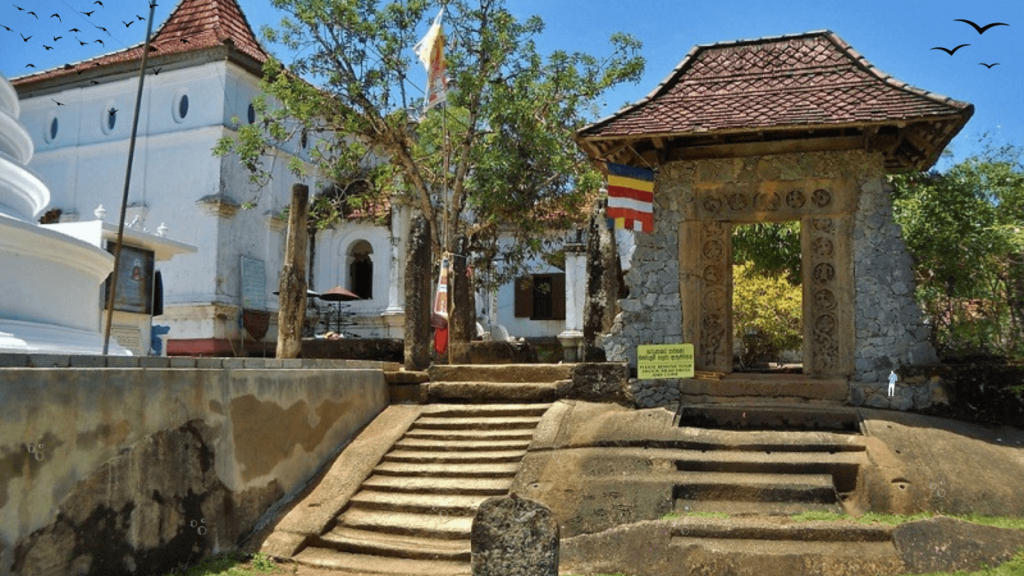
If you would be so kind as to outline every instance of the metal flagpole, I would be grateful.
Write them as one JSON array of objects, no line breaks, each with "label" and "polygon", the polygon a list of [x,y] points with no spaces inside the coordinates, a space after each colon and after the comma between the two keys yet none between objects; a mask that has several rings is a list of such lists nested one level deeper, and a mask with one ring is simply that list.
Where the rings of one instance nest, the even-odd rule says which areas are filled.
[{"label": "metal flagpole", "polygon": [[129,192],[132,166],[142,99],[146,66],[148,57],[156,0],[151,0],[149,17],[147,23],[147,29],[139,75],[139,81],[129,148],[128,158],[120,212],[118,230],[114,254],[114,267],[111,277],[109,294],[106,305],[106,322],[102,352],[105,357],[108,353],[114,305],[119,271],[124,228]]}]

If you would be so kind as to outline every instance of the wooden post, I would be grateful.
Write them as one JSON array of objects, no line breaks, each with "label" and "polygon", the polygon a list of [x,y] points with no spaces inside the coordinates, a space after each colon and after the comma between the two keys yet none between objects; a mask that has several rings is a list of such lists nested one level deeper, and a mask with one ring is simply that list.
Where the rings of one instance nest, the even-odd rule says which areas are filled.
[{"label": "wooden post", "polygon": [[301,354],[302,335],[305,313],[306,293],[307,289],[305,275],[308,240],[307,222],[309,197],[307,185],[293,184],[292,191],[286,245],[285,259],[281,274],[279,287],[280,299],[276,358],[281,359],[299,358]]}]

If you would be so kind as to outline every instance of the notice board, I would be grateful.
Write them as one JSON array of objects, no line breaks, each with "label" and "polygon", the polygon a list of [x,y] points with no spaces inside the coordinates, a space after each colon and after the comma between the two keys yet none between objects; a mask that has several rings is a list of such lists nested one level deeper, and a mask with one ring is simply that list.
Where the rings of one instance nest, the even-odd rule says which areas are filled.
[{"label": "notice board", "polygon": [[637,347],[638,379],[665,379],[692,378],[695,372],[694,355],[694,344],[666,344],[664,345],[641,345]]}]

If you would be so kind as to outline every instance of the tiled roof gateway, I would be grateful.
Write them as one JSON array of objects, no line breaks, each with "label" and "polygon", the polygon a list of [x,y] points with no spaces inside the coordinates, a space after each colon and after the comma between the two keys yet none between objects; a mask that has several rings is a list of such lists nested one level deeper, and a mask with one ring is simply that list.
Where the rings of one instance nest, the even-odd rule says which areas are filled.
[{"label": "tiled roof gateway", "polygon": [[[653,92],[640,101],[577,132],[579,141],[630,140],[640,137],[707,136],[803,128],[878,125],[923,120],[950,120],[927,137],[929,144],[937,147],[935,158],[973,114],[973,105],[915,88],[880,71],[831,31],[826,30],[790,35],[695,46],[669,76]],[[931,160],[933,149],[924,154]]]},{"label": "tiled roof gateway", "polygon": [[[265,62],[269,56],[261,47],[239,5],[237,0],[182,0],[164,23],[155,33],[151,40],[150,60],[158,56],[197,51],[230,44],[238,51],[259,63]],[[17,78],[11,81],[16,87],[73,74],[93,68],[116,64],[141,61],[143,48],[141,43],[133,47],[80,62]]]}]

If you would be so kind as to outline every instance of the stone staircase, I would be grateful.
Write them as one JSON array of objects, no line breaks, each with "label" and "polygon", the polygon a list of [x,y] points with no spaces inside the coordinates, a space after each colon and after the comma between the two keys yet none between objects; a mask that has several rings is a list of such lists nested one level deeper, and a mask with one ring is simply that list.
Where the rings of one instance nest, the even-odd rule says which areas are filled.
[{"label": "stone staircase", "polygon": [[503,402],[553,402],[566,396],[572,382],[573,364],[517,364],[513,365],[433,365],[428,370],[430,381],[427,385],[426,400],[431,403],[460,403],[465,402],[480,403]]},{"label": "stone staircase", "polygon": [[431,406],[432,411],[420,415],[381,460],[335,519],[329,531],[313,539],[294,557],[299,563],[351,574],[367,574],[456,576],[470,573],[470,527],[478,506],[490,497],[506,494],[531,441],[536,426],[550,403]]}]

